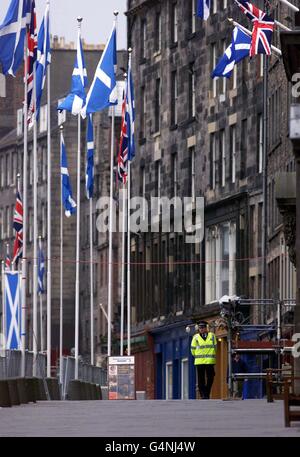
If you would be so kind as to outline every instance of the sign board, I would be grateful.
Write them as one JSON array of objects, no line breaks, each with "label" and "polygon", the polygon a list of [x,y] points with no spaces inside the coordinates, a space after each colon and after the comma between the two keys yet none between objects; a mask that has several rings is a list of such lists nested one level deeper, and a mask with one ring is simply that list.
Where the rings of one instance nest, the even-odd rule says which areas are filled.
[{"label": "sign board", "polygon": [[109,400],[135,400],[135,361],[134,357],[130,356],[118,357],[109,357],[108,372],[108,380]]}]

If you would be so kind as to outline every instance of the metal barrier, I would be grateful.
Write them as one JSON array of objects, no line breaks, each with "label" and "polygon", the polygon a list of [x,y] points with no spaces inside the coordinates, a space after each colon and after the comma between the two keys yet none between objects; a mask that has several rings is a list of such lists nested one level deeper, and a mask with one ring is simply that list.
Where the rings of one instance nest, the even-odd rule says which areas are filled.
[{"label": "metal barrier", "polygon": [[[96,384],[102,386],[107,386],[107,372],[104,368],[89,365],[79,361],[78,366],[78,380],[85,382]],[[62,394],[64,401],[67,397],[69,382],[75,379],[75,358],[71,357],[63,357],[62,374]]]},{"label": "metal barrier", "polygon": [[[0,357],[0,379],[5,379],[18,377],[22,377],[21,369],[21,365],[22,355],[21,351],[17,351],[5,350],[5,356]],[[38,353],[36,360],[36,376],[39,378],[46,378],[46,355]],[[34,353],[27,351],[25,353],[25,377],[32,377],[34,360]]]}]

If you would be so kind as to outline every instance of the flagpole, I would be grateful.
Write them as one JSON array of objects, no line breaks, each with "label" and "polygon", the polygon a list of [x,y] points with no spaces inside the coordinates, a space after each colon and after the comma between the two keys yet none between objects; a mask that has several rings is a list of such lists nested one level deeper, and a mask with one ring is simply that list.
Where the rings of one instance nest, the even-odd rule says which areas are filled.
[{"label": "flagpole", "polygon": [[[40,305],[40,348],[41,352],[44,352],[44,340],[43,321],[43,299],[41,291],[39,291]],[[41,256],[42,246],[42,238],[43,237],[39,236],[39,246],[40,254]],[[41,265],[40,266],[41,268]]]},{"label": "flagpole", "polygon": [[[51,214],[52,196],[51,191],[52,175],[51,152],[51,92],[50,65],[48,65],[47,70],[47,240],[48,238],[47,247],[47,377],[51,378],[51,310],[52,288],[52,266],[51,261],[52,255],[52,233]],[[49,17],[50,15],[50,0],[46,0],[49,7]],[[45,58],[47,62],[48,57],[46,54]],[[50,26],[50,19],[49,21],[49,28]]]},{"label": "flagpole", "polygon": [[[107,354],[109,358],[111,355],[111,340],[112,308],[112,275],[113,247],[112,245],[113,239],[112,235],[113,231],[113,187],[114,175],[113,171],[114,163],[114,138],[115,134],[114,130],[115,112],[115,108],[112,104],[111,108],[112,112],[111,135],[111,157],[110,180],[110,199],[109,222],[109,262],[108,269],[109,267],[108,288],[108,329],[107,350]],[[118,11],[114,11],[115,21],[115,28],[117,34],[117,21]]]},{"label": "flagpole", "polygon": [[121,288],[121,324],[120,347],[120,355],[123,356],[124,352],[124,319],[125,297],[125,245],[126,237],[125,239],[126,227],[126,184],[124,184],[122,191],[123,202],[122,211],[122,265]]},{"label": "flagpole", "polygon": [[91,323],[90,321],[91,341],[91,365],[94,365],[94,304],[93,283],[93,277],[94,273],[93,268],[93,223],[92,219],[93,213],[93,203],[92,196],[90,196],[90,231],[90,317]]},{"label": "flagpole", "polygon": [[[80,268],[80,208],[81,204],[80,197],[80,176],[81,154],[81,116],[79,113],[78,118],[78,145],[77,168],[77,222],[76,245],[76,269],[75,302],[75,380],[78,380],[78,374],[79,352],[79,297],[80,289],[79,291]],[[81,25],[83,18],[78,16],[77,20],[78,24],[78,34],[82,33],[81,32]]]},{"label": "flagpole", "polygon": [[128,217],[127,224],[128,228],[127,237],[127,355],[130,356],[131,354],[131,267],[130,263],[131,255],[131,243],[130,212],[130,206],[131,184],[131,163],[128,159],[128,181],[127,188],[128,192],[127,203],[127,213],[128,211],[127,219]]},{"label": "flagpole", "polygon": [[[5,264],[3,260],[1,263],[1,271],[2,291],[2,327],[1,331],[3,335],[3,342],[4,346],[3,348],[5,351],[6,345],[6,340],[5,321],[5,283],[4,278]],[[1,340],[0,342],[1,344]]]},{"label": "flagpole", "polygon": [[[61,197],[60,220],[60,326],[59,335],[60,333],[59,341],[60,373],[60,384],[63,385],[63,199],[62,178],[61,180]],[[63,133],[64,128],[62,124],[60,127],[60,151],[62,151]]]},{"label": "flagpole", "polygon": [[25,378],[25,358],[26,336],[26,309],[27,292],[26,288],[27,282],[27,228],[28,206],[27,188],[28,150],[28,125],[27,121],[28,115],[28,84],[27,75],[28,71],[27,48],[27,40],[25,40],[24,55],[24,72],[25,76],[24,91],[24,138],[23,169],[23,248],[22,271],[22,306],[21,329],[21,376]]},{"label": "flagpole", "polygon": [[38,328],[37,311],[37,277],[38,273],[37,256],[37,245],[38,241],[37,224],[38,215],[37,212],[38,211],[37,204],[37,139],[37,131],[36,108],[37,108],[36,101],[36,63],[34,63],[34,67],[33,74],[34,72],[33,82],[34,80],[33,89],[34,110],[33,129],[33,239],[33,307],[33,375],[35,378],[37,371],[37,357],[38,349],[37,332]]}]

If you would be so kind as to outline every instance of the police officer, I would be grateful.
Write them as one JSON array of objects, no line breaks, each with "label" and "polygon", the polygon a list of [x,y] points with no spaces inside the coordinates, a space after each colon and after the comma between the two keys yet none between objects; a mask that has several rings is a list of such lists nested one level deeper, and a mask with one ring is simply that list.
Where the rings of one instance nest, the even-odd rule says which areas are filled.
[{"label": "police officer", "polygon": [[200,395],[202,399],[209,399],[212,386],[215,374],[216,354],[216,345],[217,347],[216,337],[213,333],[208,331],[208,324],[204,321],[198,322],[198,331],[193,337],[191,345],[191,352],[194,358],[194,363],[197,369],[198,379],[198,386]]}]

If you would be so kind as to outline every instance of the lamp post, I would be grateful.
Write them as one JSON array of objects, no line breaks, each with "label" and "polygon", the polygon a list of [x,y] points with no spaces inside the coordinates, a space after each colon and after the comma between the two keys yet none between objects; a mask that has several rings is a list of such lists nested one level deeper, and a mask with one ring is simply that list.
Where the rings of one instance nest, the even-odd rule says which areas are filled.
[{"label": "lamp post", "polygon": [[[281,44],[283,61],[287,78],[290,83],[297,83],[292,86],[292,102],[290,107],[289,120],[289,135],[292,143],[296,166],[296,195],[299,195],[300,189],[300,87],[299,83],[300,79],[300,28],[296,28],[295,30],[288,32],[285,31],[280,33]],[[296,302],[294,318],[295,318],[295,332],[300,334],[300,263],[299,258],[296,258],[297,281]],[[300,199],[296,197],[296,253],[300,253]],[[294,365],[296,377],[300,375],[300,358],[295,358]],[[295,386],[298,392],[300,386]]]}]

